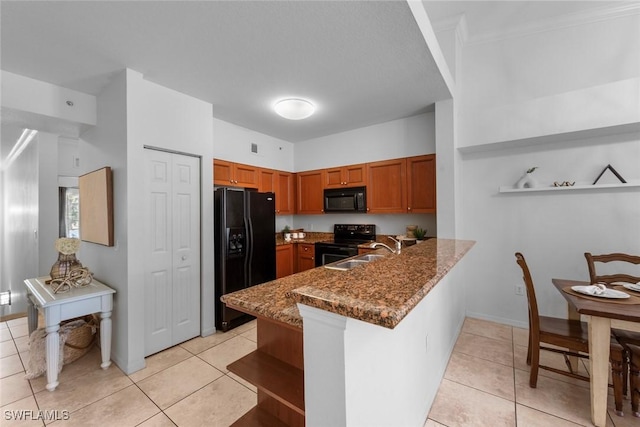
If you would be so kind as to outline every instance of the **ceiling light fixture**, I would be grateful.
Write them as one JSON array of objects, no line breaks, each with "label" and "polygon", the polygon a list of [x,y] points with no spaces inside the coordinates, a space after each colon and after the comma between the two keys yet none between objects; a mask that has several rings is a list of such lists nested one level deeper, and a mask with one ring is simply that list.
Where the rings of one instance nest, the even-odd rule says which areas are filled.
[{"label": "ceiling light fixture", "polygon": [[315,112],[315,106],[310,102],[304,99],[296,98],[290,98],[286,99],[283,99],[277,102],[274,106],[276,113],[282,117],[291,120],[299,120],[307,118]]}]

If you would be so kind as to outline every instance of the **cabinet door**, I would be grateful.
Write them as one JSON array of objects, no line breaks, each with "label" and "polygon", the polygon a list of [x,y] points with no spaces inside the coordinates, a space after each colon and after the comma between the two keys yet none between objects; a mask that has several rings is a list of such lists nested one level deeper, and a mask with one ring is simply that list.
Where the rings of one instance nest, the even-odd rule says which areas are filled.
[{"label": "cabinet door", "polygon": [[428,155],[413,157],[407,159],[407,212],[412,213],[436,213],[436,179],[435,154]]},{"label": "cabinet door", "polygon": [[214,185],[227,186],[234,186],[233,170],[234,164],[231,162],[226,161],[217,159],[213,159],[213,181]]},{"label": "cabinet door", "polygon": [[324,188],[335,188],[344,186],[344,180],[342,171],[342,167],[335,168],[325,169],[324,174],[325,179],[324,180]]},{"label": "cabinet door", "polygon": [[405,213],[407,205],[406,200],[406,163],[405,159],[396,159],[392,160],[370,163],[368,166],[367,209],[369,213]]},{"label": "cabinet door", "polygon": [[324,188],[354,187],[359,186],[366,186],[367,177],[366,170],[366,164],[357,164],[355,165],[351,165],[333,168],[324,169]]},{"label": "cabinet door", "polygon": [[293,244],[285,244],[276,246],[276,279],[290,275],[294,273],[294,257]]},{"label": "cabinet door", "polygon": [[343,178],[346,186],[354,187],[357,186],[366,186],[367,182],[367,164],[357,164],[343,167]]},{"label": "cabinet door", "polygon": [[302,172],[297,174],[297,214],[319,214],[323,213],[323,170],[312,171]]},{"label": "cabinet door", "polygon": [[313,244],[309,244],[297,243],[297,268],[296,272],[299,272],[315,268],[315,247]]},{"label": "cabinet door", "polygon": [[[260,168],[258,172],[259,179],[259,183],[258,190],[261,192],[272,192],[276,193],[276,171],[270,169],[266,169]],[[276,200],[277,203],[277,197]]]},{"label": "cabinet door", "polygon": [[236,163],[234,166],[234,173],[235,185],[240,187],[249,188],[253,188],[258,189],[260,180],[259,175],[259,168],[252,166],[241,164]]},{"label": "cabinet door", "polygon": [[275,176],[276,209],[276,213],[289,215],[294,213],[294,209],[295,205],[294,201],[295,197],[294,175],[292,173],[281,171],[276,171]]}]

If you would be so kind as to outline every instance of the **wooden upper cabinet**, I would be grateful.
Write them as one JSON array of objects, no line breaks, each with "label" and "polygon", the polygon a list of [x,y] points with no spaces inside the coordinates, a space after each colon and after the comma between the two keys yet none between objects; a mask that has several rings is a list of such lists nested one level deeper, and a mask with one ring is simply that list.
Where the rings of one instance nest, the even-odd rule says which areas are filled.
[{"label": "wooden upper cabinet", "polygon": [[290,215],[295,213],[295,185],[294,174],[282,171],[275,171],[274,180],[274,191],[276,195],[276,214],[286,214]]},{"label": "wooden upper cabinet", "polygon": [[379,213],[383,214],[392,213],[407,213],[407,207],[406,168],[406,159],[397,159],[371,163],[368,164],[367,209],[368,213]]},{"label": "wooden upper cabinet", "polygon": [[214,185],[221,185],[226,186],[233,185],[233,163],[221,160],[215,159],[213,161],[213,181]]},{"label": "wooden upper cabinet", "polygon": [[367,164],[357,164],[353,165],[325,169],[324,174],[324,188],[332,188],[349,187],[366,186],[367,180]]},{"label": "wooden upper cabinet", "polygon": [[261,168],[259,171],[259,184],[258,191],[263,192],[275,192],[276,180],[276,171],[274,170]]},{"label": "wooden upper cabinet", "polygon": [[258,167],[235,163],[217,159],[213,159],[213,181],[214,185],[227,186],[231,186],[247,188],[259,188],[260,180],[259,171]]},{"label": "wooden upper cabinet", "polygon": [[407,167],[407,212],[412,213],[436,213],[436,163],[435,154],[412,157],[406,159]]},{"label": "wooden upper cabinet", "polygon": [[323,170],[315,170],[297,173],[297,214],[319,214],[323,213],[323,194],[324,172]]}]

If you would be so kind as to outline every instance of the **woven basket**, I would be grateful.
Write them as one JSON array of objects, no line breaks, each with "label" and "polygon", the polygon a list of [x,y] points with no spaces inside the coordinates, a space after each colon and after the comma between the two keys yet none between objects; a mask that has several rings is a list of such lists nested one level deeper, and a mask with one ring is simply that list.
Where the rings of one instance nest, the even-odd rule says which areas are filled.
[{"label": "woven basket", "polygon": [[88,353],[91,348],[96,341],[98,335],[99,323],[97,319],[94,315],[90,315],[63,322],[66,323],[79,320],[84,320],[85,323],[75,328],[70,332],[64,345],[63,364],[68,364],[78,359]]}]

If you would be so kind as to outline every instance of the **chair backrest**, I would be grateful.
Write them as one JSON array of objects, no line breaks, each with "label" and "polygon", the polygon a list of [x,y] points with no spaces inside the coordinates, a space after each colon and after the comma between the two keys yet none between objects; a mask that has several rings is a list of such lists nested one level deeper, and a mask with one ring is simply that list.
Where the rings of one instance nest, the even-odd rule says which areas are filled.
[{"label": "chair backrest", "polygon": [[523,278],[526,288],[529,312],[529,324],[530,332],[537,334],[539,327],[539,318],[537,302],[534,286],[528,266],[524,257],[520,252],[515,253],[517,263],[521,268],[523,272]]},{"label": "chair backrest", "polygon": [[598,283],[627,282],[636,283],[640,282],[640,276],[636,276],[624,273],[620,273],[605,275],[597,275],[595,262],[605,263],[612,262],[620,262],[633,264],[637,265],[640,264],[640,256],[618,253],[594,255],[588,252],[584,254],[587,261],[590,279],[591,283]]}]

